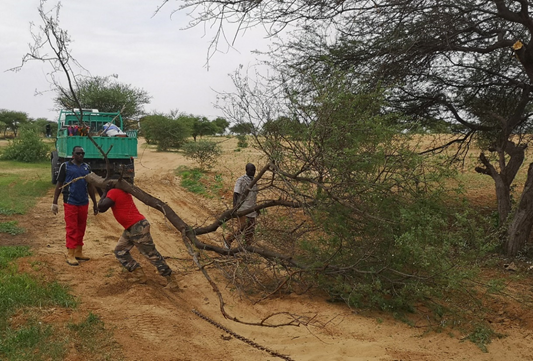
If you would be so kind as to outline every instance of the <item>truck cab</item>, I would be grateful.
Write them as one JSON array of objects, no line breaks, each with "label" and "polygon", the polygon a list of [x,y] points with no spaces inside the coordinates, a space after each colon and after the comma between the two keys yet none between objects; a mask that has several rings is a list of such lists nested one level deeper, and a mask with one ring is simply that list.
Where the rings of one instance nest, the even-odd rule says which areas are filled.
[{"label": "truck cab", "polygon": [[129,182],[133,183],[134,175],[134,160],[137,156],[137,130],[125,131],[123,121],[120,112],[100,112],[95,109],[84,109],[80,110],[61,110],[58,118],[56,138],[56,150],[52,151],[51,156],[52,183],[56,184],[60,165],[64,162],[71,160],[73,148],[77,146],[83,147],[85,151],[84,162],[90,165],[92,171],[102,177],[106,177],[106,165],[104,157],[89,138],[89,134],[103,151],[108,153],[107,157],[114,175],[120,175]]}]

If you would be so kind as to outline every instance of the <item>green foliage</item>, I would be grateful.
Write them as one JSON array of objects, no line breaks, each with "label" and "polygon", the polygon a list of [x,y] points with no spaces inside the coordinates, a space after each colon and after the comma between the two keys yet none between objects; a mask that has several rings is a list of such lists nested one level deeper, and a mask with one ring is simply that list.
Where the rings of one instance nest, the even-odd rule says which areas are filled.
[{"label": "green foliage", "polygon": [[2,159],[7,160],[14,160],[22,162],[37,162],[45,160],[48,158],[49,150],[49,146],[43,142],[37,131],[28,127],[26,128],[22,128],[20,132],[20,136],[14,139],[4,150],[2,154]]},{"label": "green foliage", "polygon": [[200,166],[202,168],[210,167],[216,162],[218,157],[223,153],[220,147],[217,143],[209,141],[199,141],[197,142],[189,142],[183,145],[183,151],[186,158],[196,161]]},{"label": "green foliage", "polygon": [[[77,89],[75,89],[76,95],[81,104],[82,109],[97,109],[102,112],[114,112],[121,111],[122,117],[126,123],[130,119],[134,119],[142,114],[144,105],[150,103],[150,97],[146,91],[128,84],[122,84],[108,77],[101,77],[97,76],[79,80]],[[64,94],[70,94],[70,92],[60,89],[57,96],[54,100],[57,105],[63,109],[78,109],[79,107],[72,97]]]},{"label": "green foliage", "polygon": [[0,270],[6,269],[9,263],[13,260],[23,257],[30,256],[31,254],[29,247],[23,246],[10,246],[8,247],[0,247]]},{"label": "green foliage", "polygon": [[229,125],[229,122],[225,119],[221,117],[217,117],[212,123],[215,127],[216,131],[214,132],[221,135],[224,134]]},{"label": "green foliage", "polygon": [[16,138],[20,127],[29,122],[29,119],[27,113],[7,110],[5,109],[0,109],[0,122],[2,126],[5,136],[6,130],[11,130],[14,134]]},{"label": "green foliage", "polygon": [[[331,69],[328,78],[320,78],[313,74],[303,73],[291,78],[283,77],[261,91],[236,76],[238,91],[228,102],[236,112],[235,118],[244,114],[253,114],[256,118],[249,121],[260,124],[265,119],[276,119],[263,125],[258,148],[281,170],[270,179],[276,192],[289,199],[305,202],[304,213],[286,216],[286,220],[265,217],[260,221],[267,226],[258,227],[257,238],[282,254],[294,256],[299,266],[293,268],[309,270],[303,276],[302,287],[312,284],[329,293],[331,300],[344,302],[352,307],[386,310],[403,319],[418,304],[427,304],[429,300],[450,299],[468,287],[468,281],[477,275],[479,259],[494,251],[496,244],[487,240],[489,225],[484,217],[459,201],[460,195],[448,186],[457,173],[438,158],[419,154],[421,138],[404,131],[405,118],[400,114],[391,112],[385,99],[385,90],[370,90],[340,70]],[[266,96],[280,100],[277,109],[272,102],[266,113],[261,113]],[[286,287],[290,290],[297,287],[297,279],[284,274],[292,280]],[[441,312],[451,312],[452,303],[442,301],[448,309]],[[275,94],[277,84],[283,87],[283,94]],[[284,278],[275,273],[277,284]],[[273,118],[273,108],[281,115]],[[311,218],[310,225],[306,227],[307,216]]]},{"label": "green foliage", "polygon": [[53,187],[49,180],[50,170],[50,166],[49,162],[43,163],[24,163],[9,161],[0,161],[0,194],[3,194],[0,198],[0,214],[6,215],[17,214],[23,214],[36,203],[36,198],[44,196],[49,189]]},{"label": "green foliage", "polygon": [[192,131],[192,135],[195,142],[199,136],[200,137],[210,135],[215,135],[219,131],[219,127],[214,123],[209,121],[207,118],[203,117],[187,116],[186,121],[190,124]]},{"label": "green foliage", "polygon": [[[112,335],[105,329],[101,320],[91,312],[86,319],[78,324],[69,324],[67,328],[47,324],[40,320],[48,313],[50,308],[62,307],[75,308],[78,302],[69,294],[67,288],[55,282],[45,283],[30,275],[18,272],[17,267],[12,261],[18,258],[30,255],[29,247],[0,247],[0,359],[8,361],[37,360],[64,360],[73,344],[87,359],[96,360],[117,360],[121,359],[118,348],[113,342]],[[15,314],[23,315],[24,322],[14,327],[7,321]]]},{"label": "green foliage", "polygon": [[[317,264],[328,263],[333,271],[321,274],[317,279],[320,285],[334,298],[342,299],[353,307],[372,308],[410,312],[413,304],[434,297],[440,297],[443,291],[450,292],[463,289],[465,280],[476,276],[476,259],[488,254],[480,251],[484,242],[483,233],[483,218],[476,221],[474,215],[469,215],[468,222],[464,222],[464,211],[459,208],[451,207],[436,196],[423,199],[407,199],[399,196],[386,199],[372,198],[372,214],[377,217],[373,219],[365,218],[364,222],[352,218],[350,210],[340,206],[328,206],[317,211],[316,219],[320,221],[325,233],[332,235],[301,244],[307,260]],[[341,277],[335,269],[345,269]],[[371,203],[363,203],[364,208]]]},{"label": "green foliage", "polygon": [[141,118],[141,135],[144,136],[149,144],[156,144],[159,151],[165,151],[171,148],[178,149],[182,147],[191,133],[191,129],[188,123],[182,118],[173,119],[163,115],[154,114]]},{"label": "green foliage", "polygon": [[303,124],[299,123],[298,119],[283,116],[273,120],[266,121],[263,125],[262,129],[262,133],[271,136],[279,138],[289,137],[293,139],[301,139],[303,134],[307,131],[307,127]]},{"label": "green foliage", "polygon": [[210,198],[214,196],[218,196],[223,189],[223,178],[218,174],[213,177],[215,178],[210,178],[204,170],[196,168],[192,169],[185,166],[180,166],[176,171],[176,173],[181,179],[180,185],[190,192],[205,196],[205,197]]},{"label": "green foliage", "polygon": [[467,336],[467,339],[479,347],[483,352],[487,353],[488,351],[486,345],[490,344],[492,339],[496,337],[500,338],[503,337],[501,334],[497,333],[489,327],[485,325],[478,324],[471,333]]},{"label": "green foliage", "polygon": [[247,148],[249,144],[248,144],[246,135],[242,134],[240,134],[238,135],[237,136],[238,141],[237,146],[240,148]]},{"label": "green foliage", "polygon": [[242,135],[252,134],[253,133],[255,128],[252,122],[240,122],[230,127],[230,131],[235,134]]},{"label": "green foliage", "polygon": [[28,249],[23,247],[0,247],[0,333],[6,325],[5,322],[9,315],[13,314],[17,308],[24,307],[37,306],[56,305],[66,307],[74,307],[76,303],[75,299],[68,293],[66,288],[55,282],[49,283],[43,283],[31,276],[27,274],[17,272],[16,266],[8,262],[16,258],[23,257],[29,254]]},{"label": "green foliage", "polygon": [[0,222],[0,233],[7,233],[11,235],[15,235],[24,233],[26,229],[17,226],[18,222],[16,221],[8,221],[6,222]]}]

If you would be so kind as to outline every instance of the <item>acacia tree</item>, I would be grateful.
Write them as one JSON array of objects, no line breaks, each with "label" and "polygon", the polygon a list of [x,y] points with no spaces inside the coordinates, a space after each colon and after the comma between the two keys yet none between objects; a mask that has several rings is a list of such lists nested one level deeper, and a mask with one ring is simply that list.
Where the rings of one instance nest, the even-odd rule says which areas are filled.
[{"label": "acacia tree", "polygon": [[225,133],[226,129],[229,127],[229,123],[226,119],[221,117],[217,117],[216,119],[212,121],[213,125],[214,125],[216,130],[216,134],[217,134],[221,135]]},{"label": "acacia tree", "polygon": [[209,135],[214,135],[217,133],[218,129],[217,125],[209,120],[205,117],[193,116],[191,115],[186,118],[190,125],[191,129],[192,136],[195,142],[197,141],[197,137],[201,137]]},{"label": "acacia tree", "polygon": [[[480,252],[476,237],[466,233],[463,221],[475,222],[474,217],[465,217],[460,210],[444,207],[442,181],[451,175],[449,167],[441,167],[433,158],[417,154],[417,143],[408,134],[398,136],[406,119],[400,114],[390,112],[383,93],[365,91],[364,85],[349,81],[350,75],[340,70],[333,71],[328,78],[315,78],[314,74],[303,72],[287,81],[282,68],[277,68],[279,76],[271,78],[269,83],[255,83],[237,73],[233,78],[237,92],[220,95],[226,116],[233,122],[256,125],[252,130],[256,145],[272,163],[269,173],[263,180],[263,192],[274,191],[277,196],[301,205],[304,213],[271,215],[277,220],[262,231],[269,245],[284,255],[291,255],[291,261],[283,265],[299,270],[297,280],[319,285],[335,299],[341,299],[351,305],[402,308],[421,296],[421,289],[429,293],[450,286],[450,278],[460,283],[461,276],[453,270],[464,269],[454,252]],[[294,277],[279,280],[279,288],[285,282],[295,282]],[[450,219],[456,225],[452,228],[449,223]]]},{"label": "acacia tree", "polygon": [[[127,122],[139,118],[144,112],[144,106],[150,102],[150,97],[146,91],[129,85],[120,83],[110,77],[97,77],[80,77],[76,82],[75,90],[75,95],[82,107],[86,109],[97,109],[103,112],[115,112],[120,111],[123,118]],[[76,100],[70,93],[59,90],[55,102],[58,107],[62,109],[73,109],[78,107]]]},{"label": "acacia tree", "polygon": [[4,126],[4,138],[7,130],[11,130],[16,138],[19,128],[23,125],[29,122],[28,114],[23,112],[6,110],[7,109],[0,109],[0,121]]},{"label": "acacia tree", "polygon": [[359,80],[370,86],[385,86],[390,90],[388,98],[391,109],[410,115],[410,119],[402,120],[407,126],[430,124],[448,124],[448,129],[459,126],[460,133],[435,146],[436,151],[461,143],[460,150],[466,153],[472,140],[480,140],[481,150],[477,172],[492,177],[495,185],[500,222],[505,228],[505,253],[515,255],[524,247],[533,227],[533,178],[533,164],[529,165],[528,177],[517,207],[513,212],[511,200],[511,189],[518,171],[523,163],[529,140],[522,131],[531,127],[531,93],[533,78],[533,56],[531,3],[524,1],[479,1],[431,0],[398,2],[393,0],[368,2],[363,0],[331,1],[320,0],[311,2],[300,0],[285,2],[271,0],[251,2],[184,0],[182,8],[199,7],[196,23],[216,21],[222,28],[224,21],[240,23],[242,29],[261,24],[274,35],[289,25],[296,29],[294,40],[283,44],[275,52],[276,56],[288,60],[294,72],[304,69],[315,74],[317,78],[327,78],[332,69],[342,69],[351,74],[365,75]]}]

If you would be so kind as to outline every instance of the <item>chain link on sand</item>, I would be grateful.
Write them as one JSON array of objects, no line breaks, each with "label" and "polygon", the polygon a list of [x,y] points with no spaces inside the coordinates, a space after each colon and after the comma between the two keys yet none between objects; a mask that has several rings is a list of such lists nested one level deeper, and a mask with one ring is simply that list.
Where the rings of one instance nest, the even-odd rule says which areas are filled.
[{"label": "chain link on sand", "polygon": [[287,361],[295,361],[288,356],[284,355],[260,345],[240,335],[239,335],[209,318],[193,308],[192,312],[196,314],[199,317],[203,319],[234,337],[242,341],[259,350],[264,351],[276,357],[283,359]]}]

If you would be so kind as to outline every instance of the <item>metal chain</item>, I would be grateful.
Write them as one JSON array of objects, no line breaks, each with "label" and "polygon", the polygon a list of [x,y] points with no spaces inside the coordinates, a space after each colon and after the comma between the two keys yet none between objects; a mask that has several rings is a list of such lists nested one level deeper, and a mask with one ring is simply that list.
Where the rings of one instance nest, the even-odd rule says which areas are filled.
[{"label": "metal chain", "polygon": [[234,337],[246,343],[255,348],[268,353],[276,357],[283,359],[287,361],[295,361],[288,356],[284,355],[260,345],[240,335],[239,335],[232,331],[221,325],[215,321],[202,314],[193,308],[192,312],[196,314],[199,317],[203,319]]}]

